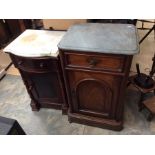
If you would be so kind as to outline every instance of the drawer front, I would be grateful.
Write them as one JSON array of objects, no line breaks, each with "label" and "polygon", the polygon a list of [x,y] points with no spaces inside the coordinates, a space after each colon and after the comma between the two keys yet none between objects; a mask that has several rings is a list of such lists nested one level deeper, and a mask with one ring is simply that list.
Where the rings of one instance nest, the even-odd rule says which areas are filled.
[{"label": "drawer front", "polygon": [[37,59],[27,58],[15,56],[13,58],[14,63],[16,67],[22,70],[31,71],[45,72],[48,71],[46,72],[51,71],[57,71],[58,69],[58,60],[56,60],[48,58],[47,59],[45,58],[42,59],[42,58]]},{"label": "drawer front", "polygon": [[80,67],[89,69],[104,70],[110,71],[123,72],[123,70],[125,62],[125,56],[121,56],[105,55],[102,54],[102,56],[98,55],[92,55],[76,54],[67,54],[69,53],[65,54],[66,60],[66,66],[71,67]]}]

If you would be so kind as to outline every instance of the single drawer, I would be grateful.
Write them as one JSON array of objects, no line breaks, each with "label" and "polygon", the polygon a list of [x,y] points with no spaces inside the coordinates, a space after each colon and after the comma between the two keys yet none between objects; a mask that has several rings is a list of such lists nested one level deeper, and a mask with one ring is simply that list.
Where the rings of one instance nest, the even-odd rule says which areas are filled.
[{"label": "single drawer", "polygon": [[114,71],[119,72],[123,72],[124,65],[125,63],[125,56],[111,55],[103,55],[102,53],[102,56],[98,55],[94,55],[90,54],[90,55],[79,54],[65,53],[66,62],[66,66],[69,67],[80,67],[90,69],[101,70]]},{"label": "single drawer", "polygon": [[16,67],[22,70],[31,71],[36,71],[40,72],[44,71],[42,72],[47,71],[45,72],[52,71],[57,71],[58,69],[58,61],[57,59],[47,58],[30,58],[15,56],[13,56],[13,57],[12,61],[13,60]]}]

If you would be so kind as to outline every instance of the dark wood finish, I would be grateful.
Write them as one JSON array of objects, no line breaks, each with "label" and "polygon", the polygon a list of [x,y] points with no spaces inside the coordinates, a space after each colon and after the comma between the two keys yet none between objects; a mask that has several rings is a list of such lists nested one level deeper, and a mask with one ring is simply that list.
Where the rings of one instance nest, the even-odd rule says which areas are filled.
[{"label": "dark wood finish", "polygon": [[10,37],[14,37],[12,38],[19,36],[17,35],[21,34],[22,30],[21,32],[20,24],[18,19],[8,19],[6,20],[5,21],[6,25],[7,25],[10,36]]},{"label": "dark wood finish", "polygon": [[136,76],[137,75],[134,75],[129,77],[127,86],[129,86],[131,84],[135,87],[140,91],[140,98],[138,104],[139,111],[141,111],[143,108],[143,102],[145,94],[150,93],[148,92],[154,91],[155,93],[155,82],[154,80],[154,84],[152,88],[143,88],[137,85],[134,80]]},{"label": "dark wood finish", "polygon": [[7,43],[9,39],[9,34],[6,28],[5,24],[3,20],[0,20],[0,47],[1,49],[2,45]]},{"label": "dark wood finish", "polygon": [[34,72],[35,69],[35,72],[46,72],[57,71],[58,69],[58,60],[56,59],[52,59],[52,62],[51,59],[44,57],[46,58],[36,58],[38,59],[32,58],[28,58],[28,59],[24,57],[17,57],[17,56],[13,59],[15,59],[15,66],[20,69],[28,72]]},{"label": "dark wood finish", "polygon": [[127,24],[131,24],[136,25],[137,21],[137,19],[88,19],[87,22],[94,23],[116,23]]},{"label": "dark wood finish", "polygon": [[24,30],[28,28],[32,28],[31,20],[25,19],[0,19],[0,47],[3,47],[4,46],[12,40],[21,34]]},{"label": "dark wood finish", "polygon": [[129,72],[130,66],[131,66],[132,56],[106,54],[102,54],[93,52],[87,52],[73,51],[71,52],[67,50],[60,50],[60,55],[64,77],[68,100],[69,106],[68,116],[70,122],[76,122],[89,125],[116,130],[121,130],[123,126],[123,100]]},{"label": "dark wood finish", "polygon": [[132,75],[134,76],[130,76],[128,80],[129,82],[128,86],[130,84],[131,84],[135,87],[141,92],[144,93],[148,93],[153,90],[155,90],[155,81],[153,87],[151,88],[143,88],[137,85],[134,80],[136,76],[137,75]]},{"label": "dark wood finish", "polygon": [[109,55],[100,56],[89,54],[91,55],[87,54],[88,55],[82,54],[78,54],[66,53],[66,62],[68,67],[78,67],[87,68],[87,69],[89,68],[99,70],[106,70],[122,72],[124,61],[125,59],[123,57],[117,56],[114,57]]},{"label": "dark wood finish", "polygon": [[149,120],[150,122],[155,114],[155,96],[152,97],[144,101],[143,102],[143,107],[147,109],[149,112],[149,114],[147,118],[148,122]]},{"label": "dark wood finish", "polygon": [[67,107],[64,89],[63,79],[59,62],[59,57],[56,58],[52,57],[38,57],[34,58],[17,56],[10,54],[10,56],[14,64],[19,70],[30,97],[31,97],[31,104],[32,110],[37,111],[41,108],[48,108],[61,109],[62,107],[63,113],[66,113]]}]

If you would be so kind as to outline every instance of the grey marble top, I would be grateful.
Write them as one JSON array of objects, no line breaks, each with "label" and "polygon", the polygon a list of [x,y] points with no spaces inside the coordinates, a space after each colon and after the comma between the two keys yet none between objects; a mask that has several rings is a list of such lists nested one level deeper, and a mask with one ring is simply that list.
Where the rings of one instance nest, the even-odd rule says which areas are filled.
[{"label": "grey marble top", "polygon": [[59,49],[70,50],[74,50],[90,52],[97,52],[104,53],[119,54],[130,55],[137,54],[139,51],[139,45],[138,41],[137,30],[135,26],[134,25],[126,24],[111,24],[91,23],[84,23],[86,24],[81,24],[75,25],[69,28],[69,29],[60,42],[59,41],[58,47]]}]

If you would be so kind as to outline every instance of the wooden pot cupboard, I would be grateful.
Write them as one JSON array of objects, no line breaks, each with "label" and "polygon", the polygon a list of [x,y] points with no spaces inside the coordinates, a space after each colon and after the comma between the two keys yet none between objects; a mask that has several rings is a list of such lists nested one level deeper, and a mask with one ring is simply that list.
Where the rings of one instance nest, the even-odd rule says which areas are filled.
[{"label": "wooden pot cupboard", "polygon": [[[21,75],[30,97],[31,97],[31,104],[32,110],[38,110],[43,107],[49,108],[62,109],[63,113],[69,114],[68,115],[69,122],[75,122],[88,125],[115,130],[121,130],[123,127],[123,115],[125,90],[133,55],[139,52],[139,48],[137,38],[137,32],[135,26],[128,24],[110,24],[89,23],[74,25],[66,32],[62,35],[52,32],[41,34],[41,30],[31,30],[33,34],[19,36],[16,40],[3,50],[9,53],[15,67],[19,69]],[[43,43],[39,42],[42,37],[43,39]],[[51,54],[51,50],[57,51]],[[49,50],[49,48],[54,46],[56,47]],[[52,36],[59,38],[55,40]],[[42,36],[47,35],[47,39]],[[58,49],[56,48],[58,44]]]},{"label": "wooden pot cupboard", "polygon": [[19,71],[26,87],[29,95],[31,99],[31,106],[33,111],[37,111],[41,108],[47,108],[62,109],[63,113],[67,112],[66,102],[62,72],[60,64],[60,59],[58,53],[57,45],[60,40],[65,33],[65,32],[58,31],[52,32],[54,31],[36,30],[27,30],[23,33],[3,50],[8,52],[14,65]]},{"label": "wooden pot cupboard", "polygon": [[126,85],[133,56],[132,55],[138,53],[137,32],[134,26],[126,24],[97,24],[99,23],[91,24],[86,24],[76,25],[70,28],[58,45],[60,53],[61,60],[68,100],[69,106],[68,116],[70,122],[76,122],[89,125],[117,130],[121,130],[123,127],[123,118],[124,98]]},{"label": "wooden pot cupboard", "polygon": [[[73,54],[68,51],[61,50],[61,56],[64,61],[64,72],[66,79],[66,84],[69,103],[70,106],[68,114],[70,122],[77,122],[95,126],[105,127],[114,129],[119,130],[122,128],[123,110],[123,101],[125,90],[127,80],[131,63],[132,56],[112,55],[87,54],[85,55],[78,52]],[[77,63],[72,63],[72,59],[76,58],[74,62],[78,59]],[[96,63],[92,64],[92,61],[97,61]],[[109,60],[113,62],[109,64]]]},{"label": "wooden pot cupboard", "polygon": [[41,108],[47,108],[62,109],[64,114],[65,113],[66,113],[65,99],[65,95],[63,90],[64,88],[63,78],[62,75],[59,61],[59,57],[39,57],[31,58],[23,57],[11,54],[10,55],[12,61],[16,68],[18,68],[28,92],[31,99],[31,106],[33,111],[37,111]]}]

